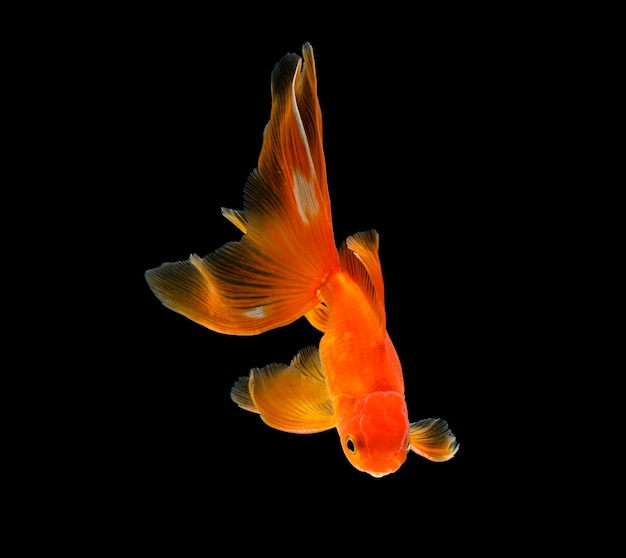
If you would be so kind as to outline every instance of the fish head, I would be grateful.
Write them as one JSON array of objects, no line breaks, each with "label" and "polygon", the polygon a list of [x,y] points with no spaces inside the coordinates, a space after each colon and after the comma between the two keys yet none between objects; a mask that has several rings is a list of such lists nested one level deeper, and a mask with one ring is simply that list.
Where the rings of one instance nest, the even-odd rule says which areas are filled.
[{"label": "fish head", "polygon": [[397,471],[406,460],[410,439],[410,427],[405,399],[403,395],[396,392],[376,392],[361,398],[344,398],[338,401],[336,413],[337,417],[336,425],[341,441],[342,448],[349,462],[357,469],[376,477],[381,477]]}]

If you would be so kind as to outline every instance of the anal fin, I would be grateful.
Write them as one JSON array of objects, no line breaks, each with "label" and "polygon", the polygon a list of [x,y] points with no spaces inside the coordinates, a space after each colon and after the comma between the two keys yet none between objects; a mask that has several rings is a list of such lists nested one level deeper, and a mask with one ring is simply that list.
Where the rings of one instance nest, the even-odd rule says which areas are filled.
[{"label": "anal fin", "polygon": [[325,333],[328,327],[329,315],[329,311],[327,306],[322,302],[312,309],[305,314],[305,318],[317,329]]}]

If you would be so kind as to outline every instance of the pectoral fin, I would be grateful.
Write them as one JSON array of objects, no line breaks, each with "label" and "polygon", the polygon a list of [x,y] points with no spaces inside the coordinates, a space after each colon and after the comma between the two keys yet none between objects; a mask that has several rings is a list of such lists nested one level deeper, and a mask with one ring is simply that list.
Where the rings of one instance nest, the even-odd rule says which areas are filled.
[{"label": "pectoral fin", "polygon": [[410,424],[410,447],[412,451],[432,461],[439,462],[446,461],[452,458],[456,453],[460,447],[454,435],[449,428],[446,420],[429,418]]},{"label": "pectoral fin", "polygon": [[235,383],[231,391],[231,397],[241,408],[260,414],[263,421],[271,427],[288,432],[305,434],[324,431],[335,427],[332,403],[326,384],[317,348],[307,347],[296,355],[290,365],[274,364],[252,370],[249,375],[241,378]]}]

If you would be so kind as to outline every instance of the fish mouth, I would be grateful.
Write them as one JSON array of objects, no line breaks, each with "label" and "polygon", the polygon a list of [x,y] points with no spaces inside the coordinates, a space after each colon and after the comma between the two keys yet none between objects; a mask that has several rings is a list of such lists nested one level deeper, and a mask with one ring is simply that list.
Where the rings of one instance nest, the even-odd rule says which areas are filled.
[{"label": "fish mouth", "polygon": [[369,472],[370,475],[376,478],[380,478],[389,474],[390,472],[391,474],[391,470],[384,472]]}]

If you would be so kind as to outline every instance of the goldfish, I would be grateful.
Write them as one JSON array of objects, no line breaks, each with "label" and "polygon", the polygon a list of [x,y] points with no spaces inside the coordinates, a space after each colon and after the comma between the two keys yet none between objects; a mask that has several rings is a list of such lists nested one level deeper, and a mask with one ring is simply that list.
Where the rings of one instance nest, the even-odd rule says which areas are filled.
[{"label": "goldfish", "polygon": [[302,56],[288,52],[275,65],[271,74],[271,109],[256,168],[248,175],[243,194],[243,210],[221,208],[222,215],[243,233],[239,241],[231,241],[202,258],[192,253],[187,260],[164,263],[145,272],[146,282],[164,306],[213,331],[229,335],[250,336],[287,325],[304,316],[322,334],[318,347],[308,346],[298,352],[288,365],[275,363],[252,370],[235,381],[229,395],[240,408],[258,414],[265,424],[281,431],[304,434],[336,429],[346,459],[358,470],[378,478],[398,471],[411,451],[434,462],[446,462],[456,454],[460,446],[445,420],[433,417],[409,422],[401,362],[387,330],[383,278],[379,253],[379,235],[374,229],[350,235],[338,248],[335,242],[322,136],[322,115],[317,93],[317,75],[312,45],[307,42],[302,47]]}]

